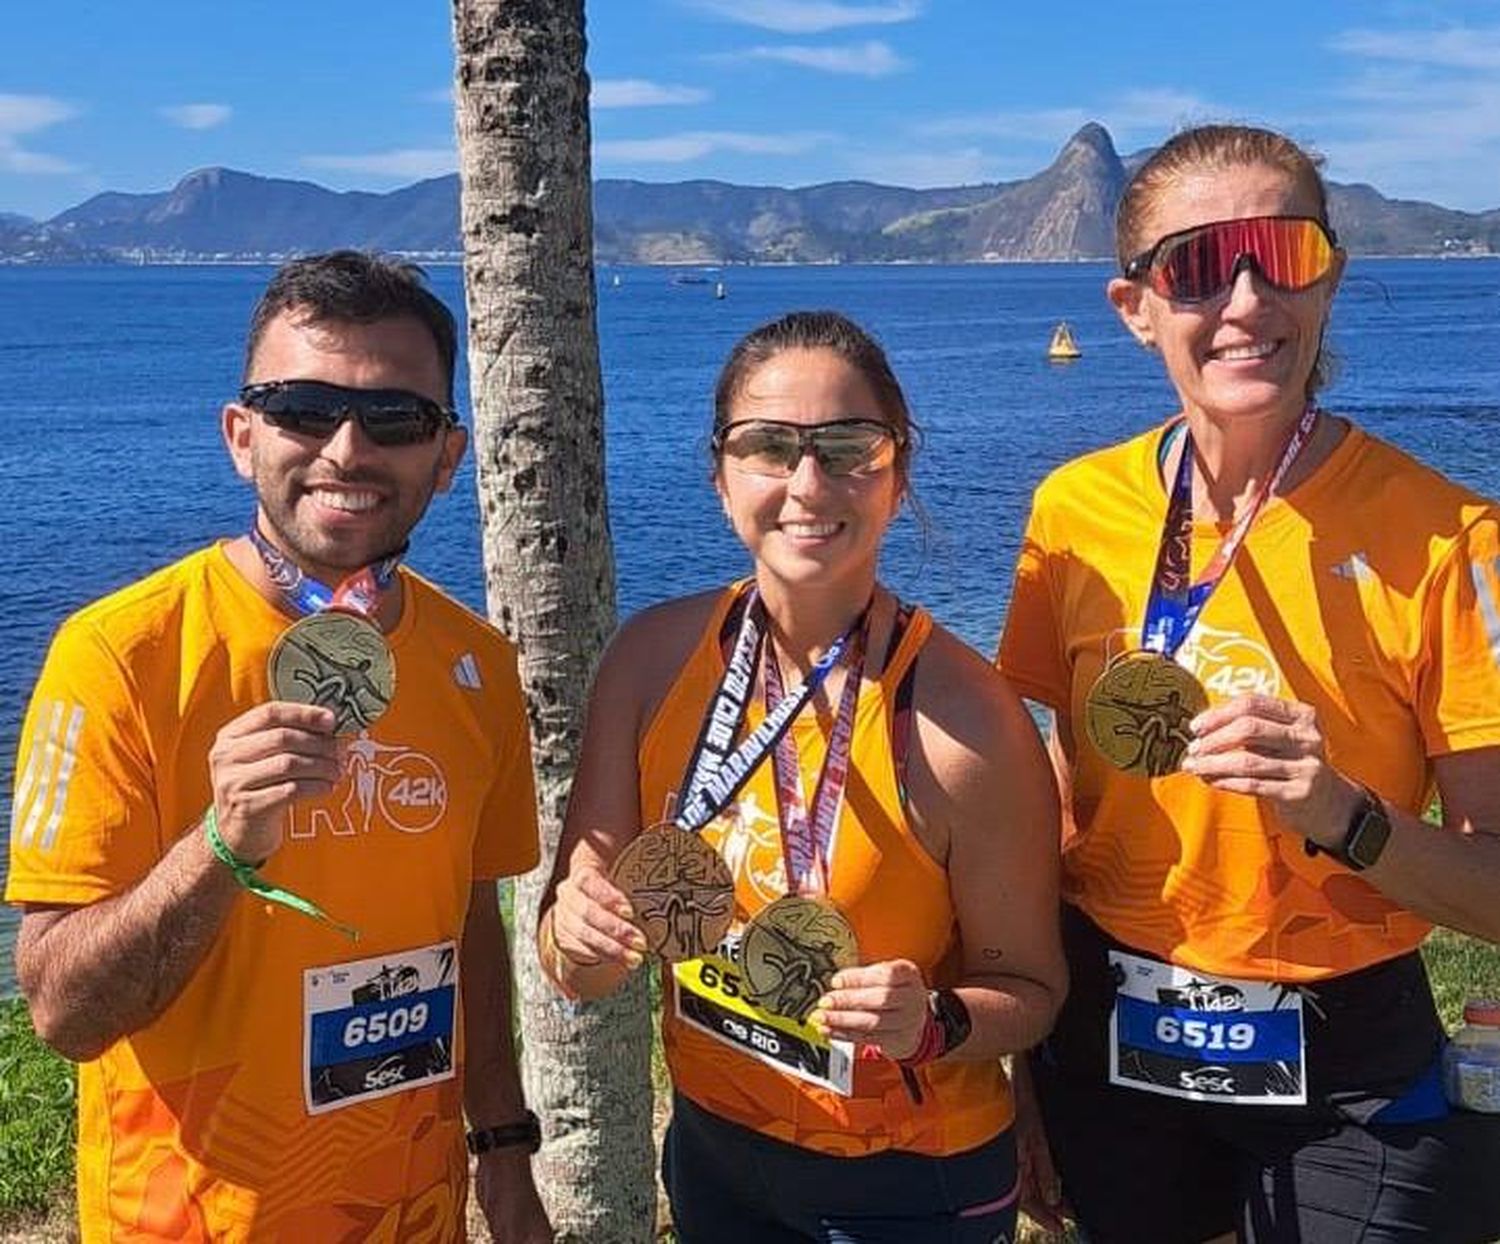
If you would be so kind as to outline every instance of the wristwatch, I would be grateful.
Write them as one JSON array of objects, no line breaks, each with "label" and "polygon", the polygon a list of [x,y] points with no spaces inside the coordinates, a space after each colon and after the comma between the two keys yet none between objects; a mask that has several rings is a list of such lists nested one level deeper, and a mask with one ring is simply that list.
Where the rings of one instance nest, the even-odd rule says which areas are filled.
[{"label": "wristwatch", "polygon": [[1335,853],[1341,861],[1355,871],[1361,871],[1375,864],[1384,850],[1391,833],[1391,824],[1382,800],[1366,786],[1361,801],[1351,818],[1342,843]]},{"label": "wristwatch", "polygon": [[943,988],[929,991],[929,1008],[938,1025],[942,1035],[941,1048],[934,1057],[942,1057],[962,1044],[969,1037],[972,1027],[972,1020],[966,1004],[952,988]]},{"label": "wristwatch", "polygon": [[529,1108],[521,1119],[508,1124],[467,1131],[466,1142],[469,1152],[477,1156],[492,1150],[515,1146],[525,1146],[527,1152],[534,1155],[540,1147],[542,1137],[539,1119]]},{"label": "wristwatch", "polygon": [[1340,843],[1332,848],[1322,848],[1309,839],[1304,839],[1308,855],[1314,855],[1324,850],[1353,871],[1362,871],[1372,866],[1378,861],[1386,846],[1391,833],[1391,823],[1381,798],[1367,787],[1363,787],[1361,800],[1356,806]]}]

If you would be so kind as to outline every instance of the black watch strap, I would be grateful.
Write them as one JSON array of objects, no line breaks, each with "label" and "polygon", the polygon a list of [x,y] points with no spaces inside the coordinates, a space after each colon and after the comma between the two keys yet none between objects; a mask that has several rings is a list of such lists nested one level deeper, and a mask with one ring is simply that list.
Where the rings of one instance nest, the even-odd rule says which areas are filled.
[{"label": "black watch strap", "polygon": [[470,1154],[479,1155],[497,1149],[524,1145],[528,1153],[536,1153],[540,1147],[542,1138],[539,1119],[529,1108],[522,1119],[509,1123],[491,1127],[471,1130],[466,1134],[466,1143]]},{"label": "black watch strap", "polygon": [[1377,862],[1384,850],[1391,833],[1391,824],[1382,798],[1368,787],[1363,787],[1363,798],[1356,806],[1340,843],[1334,848],[1320,847],[1309,838],[1303,841],[1308,856],[1314,856],[1320,852],[1329,854],[1353,871],[1362,871]]},{"label": "black watch strap", "polygon": [[929,1005],[942,1033],[942,1045],[938,1057],[945,1055],[963,1043],[969,1036],[972,1029],[972,1020],[966,1004],[952,988],[933,989],[929,995]]}]

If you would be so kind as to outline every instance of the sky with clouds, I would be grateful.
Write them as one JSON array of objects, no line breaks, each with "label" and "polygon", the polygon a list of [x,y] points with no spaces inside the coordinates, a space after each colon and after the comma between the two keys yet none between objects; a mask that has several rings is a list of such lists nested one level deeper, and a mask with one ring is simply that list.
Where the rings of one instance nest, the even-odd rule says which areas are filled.
[{"label": "sky with clouds", "polygon": [[[1039,171],[1082,123],[1103,122],[1123,154],[1152,144],[1189,121],[1231,119],[1273,125],[1322,151],[1335,181],[1368,181],[1387,194],[1471,210],[1500,209],[1500,0],[1261,0],[1230,6],[1194,0],[1075,0],[1066,7],[1013,0],[589,0],[595,176],[664,181],[709,177],[745,183],[796,185],[852,178],[926,186],[1015,179]],[[218,164],[265,175],[309,179],[336,188],[390,189],[455,168],[451,106],[452,51],[449,6],[441,0],[155,0],[139,6],[92,0],[6,6],[0,72],[0,210],[44,219],[102,190],[161,191],[192,169]]]}]

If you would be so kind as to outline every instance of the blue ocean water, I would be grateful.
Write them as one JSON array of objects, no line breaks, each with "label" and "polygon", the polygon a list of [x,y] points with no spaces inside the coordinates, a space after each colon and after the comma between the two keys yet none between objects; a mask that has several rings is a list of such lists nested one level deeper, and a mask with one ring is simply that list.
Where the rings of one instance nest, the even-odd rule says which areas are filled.
[{"label": "blue ocean water", "polygon": [[[941,267],[726,268],[704,285],[674,285],[661,269],[609,269],[600,275],[599,322],[606,388],[610,503],[623,615],[665,597],[715,584],[744,570],[746,558],[728,532],[708,482],[706,443],[713,379],[732,342],[752,326],[795,307],[838,307],[872,329],[886,345],[924,435],[914,477],[927,528],[906,514],[887,541],[886,579],[986,653],[993,651],[1031,489],[1048,470],[1075,454],[1131,435],[1175,409],[1158,361],[1130,341],[1103,298],[1104,264]],[[52,630],[70,611],[214,538],[243,531],[251,511],[251,495],[231,470],[219,439],[217,411],[237,387],[245,323],[270,270],[252,267],[0,268],[0,487],[5,502],[0,562],[0,822],[8,827],[16,734]],[[1342,365],[1325,403],[1477,489],[1500,496],[1500,262],[1354,261],[1335,306],[1330,342]],[[484,606],[474,475],[467,463],[450,495],[439,499],[414,539],[410,562],[478,610]],[[1046,364],[1042,353],[1055,320],[1070,320],[1085,356],[1067,367]],[[437,268],[433,286],[456,310],[462,307],[460,270]],[[10,978],[10,951],[0,944],[0,992]],[[0,943],[5,943],[14,917],[0,910]],[[712,281],[723,279],[728,297],[715,301]]]}]

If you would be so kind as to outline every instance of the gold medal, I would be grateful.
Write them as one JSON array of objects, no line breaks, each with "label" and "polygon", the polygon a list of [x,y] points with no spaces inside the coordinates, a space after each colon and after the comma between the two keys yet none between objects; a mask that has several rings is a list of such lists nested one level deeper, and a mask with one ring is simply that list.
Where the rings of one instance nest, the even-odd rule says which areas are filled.
[{"label": "gold medal", "polygon": [[1154,651],[1129,652],[1111,662],[1088,692],[1084,721],[1090,741],[1108,762],[1125,771],[1156,778],[1176,771],[1192,735],[1187,724],[1208,706],[1207,694],[1188,670]]},{"label": "gold medal", "polygon": [[749,922],[739,944],[737,955],[749,999],[765,1011],[801,1022],[828,988],[836,971],[858,963],[857,941],[850,923],[829,901],[804,896],[784,896],[764,908]]},{"label": "gold medal", "polygon": [[720,854],[698,834],[666,822],[643,830],[619,855],[612,871],[613,882],[628,896],[650,951],[670,964],[711,953],[727,933],[734,914],[734,886],[732,874]]},{"label": "gold medal", "polygon": [[395,660],[380,630],[368,619],[346,610],[332,609],[306,615],[286,629],[273,646],[268,662],[269,685],[274,699],[325,706],[336,712],[335,733],[354,734],[368,727],[385,712],[395,692]]}]

